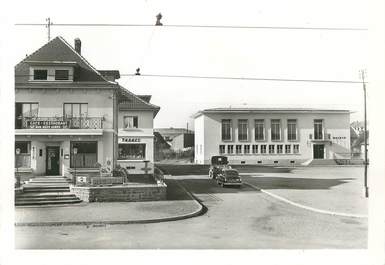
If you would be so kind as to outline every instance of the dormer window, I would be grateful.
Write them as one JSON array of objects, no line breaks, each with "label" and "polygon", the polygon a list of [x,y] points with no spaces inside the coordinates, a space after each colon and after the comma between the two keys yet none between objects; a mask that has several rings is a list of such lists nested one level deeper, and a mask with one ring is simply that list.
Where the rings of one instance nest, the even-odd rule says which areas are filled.
[{"label": "dormer window", "polygon": [[69,80],[69,70],[55,70],[55,80]]},{"label": "dormer window", "polygon": [[48,71],[47,70],[43,70],[41,69],[37,70],[35,69],[33,73],[34,73],[33,78],[34,76],[34,80],[47,80],[48,75]]}]

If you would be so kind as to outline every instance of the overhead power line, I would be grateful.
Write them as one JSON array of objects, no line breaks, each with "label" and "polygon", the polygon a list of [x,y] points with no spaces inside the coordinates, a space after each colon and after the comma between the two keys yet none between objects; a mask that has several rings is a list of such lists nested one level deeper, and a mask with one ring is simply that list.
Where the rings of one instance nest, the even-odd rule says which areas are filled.
[{"label": "overhead power line", "polygon": [[[181,24],[156,25],[154,24],[139,24],[101,23],[53,23],[51,22],[50,26],[52,27],[56,26],[61,27],[157,27],[180,28],[206,28],[229,29],[245,29],[278,30],[310,30],[333,31],[367,31],[367,28],[340,27],[311,27],[289,26],[253,26],[231,25],[203,25]],[[16,23],[15,26],[47,26],[47,23]]]},{"label": "overhead power line", "polygon": [[151,77],[170,78],[180,78],[201,79],[234,80],[257,81],[265,81],[288,82],[301,82],[324,83],[335,83],[356,84],[362,84],[362,81],[344,80],[333,80],[311,79],[301,79],[279,78],[268,78],[246,77],[235,77],[213,76],[203,76],[181,75],[172,75],[150,74],[139,74],[139,76],[136,72],[135,74],[120,74],[121,78],[123,76]]}]

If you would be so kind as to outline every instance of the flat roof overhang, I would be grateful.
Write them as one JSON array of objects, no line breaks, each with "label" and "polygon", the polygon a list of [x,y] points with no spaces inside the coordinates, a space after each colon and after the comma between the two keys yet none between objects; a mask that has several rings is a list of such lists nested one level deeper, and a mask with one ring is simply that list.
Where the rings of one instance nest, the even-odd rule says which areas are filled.
[{"label": "flat roof overhang", "polygon": [[103,129],[16,129],[15,131],[15,135],[53,135],[57,136],[66,135],[103,135]]}]

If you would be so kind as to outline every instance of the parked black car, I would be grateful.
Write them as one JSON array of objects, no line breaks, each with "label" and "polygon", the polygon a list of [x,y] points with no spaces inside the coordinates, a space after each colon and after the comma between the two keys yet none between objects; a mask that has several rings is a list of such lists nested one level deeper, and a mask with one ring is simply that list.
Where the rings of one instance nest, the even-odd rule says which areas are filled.
[{"label": "parked black car", "polygon": [[217,183],[223,187],[226,186],[235,186],[239,187],[242,185],[242,181],[237,170],[229,168],[225,168],[219,173],[217,175],[216,179]]}]

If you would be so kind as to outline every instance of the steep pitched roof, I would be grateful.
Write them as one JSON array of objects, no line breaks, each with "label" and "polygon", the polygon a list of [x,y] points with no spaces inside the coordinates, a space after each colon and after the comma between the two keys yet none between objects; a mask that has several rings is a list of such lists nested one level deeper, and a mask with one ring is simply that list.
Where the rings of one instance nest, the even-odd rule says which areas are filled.
[{"label": "steep pitched roof", "polygon": [[160,107],[147,102],[141,98],[141,97],[134,94],[123,87],[119,85],[118,88],[118,98],[119,110],[152,110],[154,113],[154,117],[156,116],[160,109]]},{"label": "steep pitched roof", "polygon": [[58,36],[47,43],[30,55],[28,56],[15,66],[15,82],[18,83],[28,82],[29,68],[29,63],[43,62],[48,63],[57,64],[64,63],[68,63],[75,64],[76,69],[74,77],[74,82],[82,81],[91,82],[108,82],[85,58],[75,51],[73,47],[69,44],[60,36]]}]

